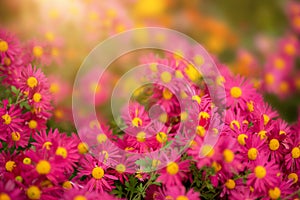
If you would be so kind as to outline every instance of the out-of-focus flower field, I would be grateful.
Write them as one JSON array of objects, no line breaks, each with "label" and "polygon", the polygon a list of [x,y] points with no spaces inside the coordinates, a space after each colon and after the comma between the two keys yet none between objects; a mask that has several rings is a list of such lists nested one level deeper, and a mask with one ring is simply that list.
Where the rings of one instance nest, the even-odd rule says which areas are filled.
[{"label": "out-of-focus flower field", "polygon": [[[221,199],[300,199],[300,157],[300,2],[275,0],[255,1],[217,0],[213,1],[189,0],[113,0],[109,1],[93,0],[1,0],[0,5],[0,134],[0,200],[37,199],[71,199],[75,200],[100,199],[140,199],[173,200]],[[203,46],[209,54],[219,72],[212,82],[225,91],[224,120],[204,76],[192,65],[184,59],[187,51],[198,66],[205,66],[209,62],[205,56],[193,53],[196,48],[190,44],[184,44],[176,53],[145,50],[124,55],[114,61],[98,82],[93,81],[95,72],[91,71],[81,80],[80,85],[85,104],[95,104],[98,120],[94,120],[83,108],[79,113],[87,127],[79,130],[73,119],[72,98],[78,91],[73,88],[76,75],[89,53],[101,42],[132,29],[145,27],[160,27],[172,29],[188,35]],[[144,65],[148,69],[134,78],[150,81],[149,85],[140,87],[133,92],[128,90],[136,82],[131,79],[125,80],[121,93],[132,93],[129,104],[121,109],[119,117],[115,120],[110,107],[114,88],[123,75],[138,65]],[[181,43],[175,38],[158,38],[171,44]],[[210,135],[218,136],[214,145],[206,142]],[[135,38],[142,43],[147,40],[147,35],[139,35]],[[189,111],[183,109],[182,104],[191,106]],[[185,89],[183,82],[189,84],[189,90]],[[127,152],[120,156],[120,150]],[[158,120],[152,121],[155,114]],[[160,111],[154,111],[159,105]],[[107,55],[97,55],[101,58]]]}]

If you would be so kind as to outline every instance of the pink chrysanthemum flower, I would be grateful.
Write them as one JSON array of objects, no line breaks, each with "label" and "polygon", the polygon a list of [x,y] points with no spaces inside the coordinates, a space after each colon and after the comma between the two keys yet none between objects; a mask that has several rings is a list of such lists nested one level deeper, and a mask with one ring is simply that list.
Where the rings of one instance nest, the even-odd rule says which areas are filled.
[{"label": "pink chrysanthemum flower", "polygon": [[124,108],[122,115],[122,117],[126,124],[130,127],[140,127],[140,126],[144,127],[148,124],[150,120],[147,112],[143,106],[136,102],[133,102],[129,104],[128,107]]},{"label": "pink chrysanthemum flower", "polygon": [[[62,199],[63,200],[93,200],[97,200],[99,199],[99,195],[98,193],[93,191],[89,191],[85,188],[82,189],[78,188],[73,188],[64,192]],[[101,193],[101,198],[103,198],[103,200],[105,195],[109,196],[107,194],[103,193],[102,195]],[[104,196],[102,196],[103,194]]]},{"label": "pink chrysanthemum flower", "polygon": [[19,46],[19,41],[12,35],[6,31],[1,29],[0,32],[0,58],[1,64],[7,64],[9,61],[9,63],[14,62],[17,58],[16,56],[20,54],[21,50]]},{"label": "pink chrysanthemum flower", "polygon": [[[291,136],[290,135],[291,139],[290,138],[288,148],[288,152],[285,156],[285,162],[286,168],[292,170],[292,171],[299,170],[300,168],[300,144],[299,129],[298,132],[293,132]],[[294,139],[292,135],[296,136],[294,137]]]},{"label": "pink chrysanthemum flower", "polygon": [[[79,170],[79,176],[83,176],[83,175],[87,176],[86,184],[85,188],[86,186],[89,192],[94,190],[99,193],[103,193],[105,191],[110,191],[114,188],[113,183],[114,180],[117,180],[117,177],[114,176],[107,173],[107,166],[102,163],[91,156],[91,155],[87,154],[80,162],[81,163],[81,167]],[[105,158],[102,158],[102,162],[103,160]]]},{"label": "pink chrysanthemum flower", "polygon": [[3,200],[11,200],[23,199],[24,197],[20,188],[18,188],[14,181],[10,180],[1,179],[0,182],[0,199]]},{"label": "pink chrysanthemum flower", "polygon": [[247,102],[254,101],[256,101],[262,97],[256,93],[256,91],[249,81],[245,80],[246,79],[240,76],[236,76],[236,77],[231,79],[227,79],[225,82],[225,87],[227,99],[226,100],[227,105],[231,107],[236,107],[240,109],[245,110],[247,109]]},{"label": "pink chrysanthemum flower", "polygon": [[180,184],[172,187],[170,187],[164,188],[164,189],[154,193],[153,195],[153,199],[156,200],[174,199],[179,200],[200,200],[200,193],[198,192],[196,192],[192,189],[191,189],[187,191],[184,186],[183,186]]},{"label": "pink chrysanthemum flower", "polygon": [[12,132],[17,131],[22,131],[22,124],[24,121],[23,117],[22,116],[21,110],[19,107],[19,106],[13,104],[9,106],[8,101],[9,100],[6,100],[2,101],[3,108],[0,108],[0,131],[2,131],[2,132],[10,135]]},{"label": "pink chrysanthemum flower", "polygon": [[278,183],[279,183],[279,179],[277,175],[279,171],[278,166],[273,162],[275,161],[268,161],[268,158],[263,156],[259,158],[261,159],[256,160],[252,166],[251,164],[251,169],[252,173],[248,175],[247,185],[254,187],[254,191],[261,192],[267,192],[270,188],[275,186],[277,182]]},{"label": "pink chrysanthemum flower", "polygon": [[235,200],[247,199],[248,200],[257,200],[260,196],[262,193],[257,192],[253,191],[253,187],[246,186],[242,185],[237,185],[230,195],[229,198]]}]

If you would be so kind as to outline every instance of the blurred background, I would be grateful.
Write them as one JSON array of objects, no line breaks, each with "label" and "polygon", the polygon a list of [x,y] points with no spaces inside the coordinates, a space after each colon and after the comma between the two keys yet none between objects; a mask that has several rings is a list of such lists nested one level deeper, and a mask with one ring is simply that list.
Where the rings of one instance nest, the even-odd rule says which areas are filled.
[{"label": "blurred background", "polygon": [[[17,35],[35,55],[35,64],[40,66],[47,75],[51,85],[50,90],[55,96],[55,107],[54,116],[51,123],[61,122],[59,126],[67,127],[67,121],[72,121],[71,106],[71,97],[73,81],[77,71],[84,59],[93,48],[102,41],[114,34],[134,28],[150,26],[164,27],[174,29],[186,34],[202,44],[212,56],[228,66],[234,73],[243,75],[253,82],[256,88],[264,94],[266,100],[277,109],[283,118],[290,122],[295,122],[298,118],[300,98],[299,44],[300,24],[300,4],[295,1],[269,0],[260,1],[246,0],[229,0],[225,1],[219,0],[210,1],[206,0],[112,0],[108,1],[97,0],[0,0],[0,26],[5,29]],[[121,67],[108,74],[103,83],[87,83],[86,87],[92,91],[97,90],[101,99],[98,103],[99,108],[105,110],[108,99],[107,91],[112,89],[107,85],[112,85],[122,73],[125,67]],[[116,64],[122,66],[122,61]]]}]

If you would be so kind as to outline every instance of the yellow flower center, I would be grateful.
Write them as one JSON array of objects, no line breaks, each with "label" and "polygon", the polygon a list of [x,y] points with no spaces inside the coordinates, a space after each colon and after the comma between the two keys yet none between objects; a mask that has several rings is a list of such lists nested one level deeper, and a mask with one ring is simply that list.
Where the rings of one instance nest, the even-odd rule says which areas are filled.
[{"label": "yellow flower center", "polygon": [[103,143],[107,141],[107,137],[106,134],[102,133],[101,133],[97,135],[97,139],[98,143],[102,144]]},{"label": "yellow flower center", "polygon": [[52,145],[52,142],[48,141],[43,144],[43,148],[47,148],[45,149],[50,150]]},{"label": "yellow flower center", "polygon": [[222,75],[218,76],[216,79],[216,83],[220,86],[224,86],[223,85],[226,81],[224,77],[225,76],[220,76]]},{"label": "yellow flower center", "polygon": [[15,167],[16,167],[16,163],[15,162],[10,160],[11,161],[7,161],[5,165],[5,167],[6,171],[11,172],[12,172]]},{"label": "yellow flower center", "polygon": [[30,163],[31,165],[31,159],[28,157],[27,157],[23,159],[23,164],[29,165]]},{"label": "yellow flower center", "polygon": [[223,155],[225,162],[230,163],[234,160],[235,155],[234,155],[233,151],[230,150],[230,149],[226,149],[223,151]]},{"label": "yellow flower center", "polygon": [[165,143],[168,139],[167,134],[163,132],[160,132],[156,134],[156,140],[160,143]]},{"label": "yellow flower center", "polygon": [[11,200],[10,196],[8,194],[4,193],[0,193],[0,200]]},{"label": "yellow flower center", "polygon": [[236,184],[234,180],[233,179],[229,179],[225,182],[225,186],[229,189],[231,190],[235,188]]},{"label": "yellow flower center", "polygon": [[157,72],[157,63],[151,63],[149,66],[150,70],[154,72]]},{"label": "yellow flower center", "polygon": [[208,113],[204,111],[203,111],[199,113],[199,120],[201,118],[205,119],[209,119],[210,117],[209,113]]},{"label": "yellow flower center", "polygon": [[258,150],[255,148],[250,148],[248,151],[248,159],[251,160],[256,160],[258,155]]},{"label": "yellow flower center", "polygon": [[42,98],[42,95],[39,93],[35,93],[33,96],[33,98],[34,102],[38,103],[38,101],[39,103]]},{"label": "yellow flower center", "polygon": [[132,120],[132,124],[134,127],[138,127],[142,125],[142,120],[140,118],[136,117]]},{"label": "yellow flower center", "polygon": [[31,76],[31,78],[30,76],[27,80],[27,85],[31,88],[33,88],[37,86],[38,84],[38,82],[36,78]]},{"label": "yellow flower center", "polygon": [[266,133],[267,135],[267,131],[263,130],[262,130],[257,134],[259,135],[261,140],[268,138],[267,137]]},{"label": "yellow flower center", "polygon": [[40,199],[41,195],[41,193],[40,189],[36,186],[30,186],[27,190],[27,197],[32,200],[36,200]]},{"label": "yellow flower center", "polygon": [[73,200],[86,200],[88,199],[84,196],[82,195],[78,195],[74,197]]},{"label": "yellow flower center", "polygon": [[106,162],[109,157],[109,153],[107,151],[103,150],[102,151],[101,153],[104,155],[104,160],[105,158],[104,162]]},{"label": "yellow flower center", "polygon": [[168,115],[166,113],[162,113],[159,117],[159,121],[163,123],[166,123],[168,119]]},{"label": "yellow flower center", "polygon": [[269,146],[270,150],[274,151],[278,150],[278,149],[280,145],[278,140],[277,139],[274,139],[270,140]]},{"label": "yellow flower center", "polygon": [[169,163],[168,164],[166,170],[168,174],[172,175],[176,175],[178,173],[179,169],[179,167],[177,163],[175,162],[171,162]]},{"label": "yellow flower center", "polygon": [[62,187],[66,189],[71,189],[73,187],[70,181],[65,181],[64,183],[63,181]]},{"label": "yellow flower center", "polygon": [[[23,178],[21,176],[17,176],[16,175],[15,180],[21,183],[22,181],[23,183]],[[0,199],[1,200],[1,197]]]},{"label": "yellow flower center", "polygon": [[125,165],[121,164],[118,164],[116,167],[116,171],[121,174],[125,172],[126,168]]},{"label": "yellow flower center", "polygon": [[273,188],[275,189],[269,189],[268,194],[269,192],[269,197],[272,199],[278,199],[281,195],[281,190],[277,187]]},{"label": "yellow flower center", "polygon": [[64,159],[66,158],[68,154],[67,150],[63,147],[58,147],[56,150],[56,155],[62,156]]},{"label": "yellow flower center", "polygon": [[165,83],[169,83],[171,81],[172,77],[172,75],[167,71],[165,71],[161,73],[161,80]]},{"label": "yellow flower center", "polygon": [[246,143],[245,139],[246,139],[249,137],[245,134],[239,134],[237,138],[239,144],[244,146]]},{"label": "yellow flower center", "polygon": [[195,96],[192,96],[192,100],[196,101],[198,104],[201,104],[201,97],[197,95],[193,95]]},{"label": "yellow flower center", "polygon": [[55,83],[52,83],[50,86],[49,91],[54,94],[59,92],[60,90],[59,84]]},{"label": "yellow flower center", "polygon": [[284,68],[285,67],[285,63],[283,59],[279,58],[277,58],[276,60],[275,58],[274,64],[276,68],[280,70]]},{"label": "yellow flower center", "polygon": [[9,66],[11,65],[11,59],[7,57],[6,57],[3,59],[4,65]]},{"label": "yellow flower center", "polygon": [[204,127],[199,125],[198,124],[196,131],[196,132],[199,136],[204,137],[206,131]]},{"label": "yellow flower center", "polygon": [[194,82],[200,79],[201,78],[201,74],[198,71],[192,64],[188,64],[186,68],[184,70],[185,74],[187,75],[190,80]]},{"label": "yellow flower center", "polygon": [[300,157],[300,151],[299,147],[294,147],[291,152],[292,156],[292,158],[296,159]]},{"label": "yellow flower center", "polygon": [[43,48],[40,46],[34,46],[33,51],[34,56],[39,58],[40,57],[43,55]]},{"label": "yellow flower center", "polygon": [[96,167],[92,170],[92,174],[93,178],[94,178],[98,180],[102,178],[103,178],[104,174],[104,171],[102,167]]},{"label": "yellow flower center", "polygon": [[188,116],[188,113],[185,111],[184,111],[180,113],[180,118],[182,122],[183,120],[183,122],[187,120]]},{"label": "yellow flower center", "polygon": [[268,115],[264,114],[263,113],[264,125],[267,125],[270,119],[270,117]]},{"label": "yellow flower center", "polygon": [[10,124],[12,119],[10,115],[6,114],[5,114],[1,116],[3,117],[1,118],[5,121],[3,123],[7,125],[9,125]]},{"label": "yellow flower center", "polygon": [[212,146],[207,144],[203,146],[201,150],[201,154],[202,156],[211,157],[214,155],[214,150]]},{"label": "yellow flower center", "polygon": [[16,142],[20,140],[20,133],[18,132],[12,132],[11,135],[12,140]]},{"label": "yellow flower center", "polygon": [[8,43],[5,41],[1,40],[0,43],[0,52],[6,52],[8,49]]},{"label": "yellow flower center", "polygon": [[136,137],[137,141],[143,143],[141,142],[145,142],[146,134],[146,133],[142,131],[140,132],[136,135]]},{"label": "yellow flower center", "polygon": [[173,96],[172,92],[166,88],[164,88],[162,92],[163,98],[166,100],[170,100]]},{"label": "yellow flower center", "polygon": [[217,172],[221,170],[222,168],[221,164],[217,163],[219,162],[213,161],[212,164],[213,169],[214,167],[215,172]]},{"label": "yellow flower center", "polygon": [[284,51],[289,55],[294,55],[295,53],[295,47],[291,44],[286,44],[284,48]]},{"label": "yellow flower center", "polygon": [[270,73],[269,73],[265,75],[265,81],[267,85],[272,85],[274,83],[275,79],[274,75]]},{"label": "yellow flower center", "polygon": [[249,112],[253,112],[254,111],[254,107],[253,103],[255,102],[251,101],[249,102],[247,102],[247,107]]},{"label": "yellow flower center", "polygon": [[232,87],[230,91],[231,96],[234,98],[240,98],[242,94],[242,91],[240,87]]},{"label": "yellow flower center", "polygon": [[46,175],[49,174],[51,170],[51,166],[49,162],[45,160],[41,160],[37,163],[36,167],[36,171],[40,174],[42,175]]},{"label": "yellow flower center", "polygon": [[37,125],[37,121],[35,120],[30,120],[28,124],[29,128],[32,129],[36,129],[38,124]]},{"label": "yellow flower center", "polygon": [[264,178],[266,175],[266,171],[265,167],[261,166],[256,166],[254,170],[255,176],[260,179]]},{"label": "yellow flower center", "polygon": [[177,197],[176,200],[189,200],[189,198],[187,196],[181,195]]},{"label": "yellow flower center", "polygon": [[87,153],[89,148],[87,144],[83,142],[79,143],[77,147],[78,151],[80,154],[84,154]]},{"label": "yellow flower center", "polygon": [[233,131],[235,129],[235,125],[239,130],[240,128],[240,123],[236,120],[234,120],[230,122],[230,127]]},{"label": "yellow flower center", "polygon": [[288,175],[288,179],[292,179],[293,181],[293,183],[297,183],[298,181],[298,175],[295,173],[291,173]]}]

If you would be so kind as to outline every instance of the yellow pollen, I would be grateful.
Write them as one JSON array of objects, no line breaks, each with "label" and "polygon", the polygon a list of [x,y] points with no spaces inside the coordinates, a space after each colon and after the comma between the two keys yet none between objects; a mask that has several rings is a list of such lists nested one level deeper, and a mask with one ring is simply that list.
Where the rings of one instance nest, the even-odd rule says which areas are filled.
[{"label": "yellow pollen", "polygon": [[256,166],[254,170],[255,176],[260,179],[264,178],[266,175],[266,171],[265,167],[261,166]]},{"label": "yellow pollen", "polygon": [[291,173],[288,175],[288,179],[292,179],[294,184],[298,182],[298,175],[295,173]]},{"label": "yellow pollen", "polygon": [[291,152],[292,156],[292,158],[296,159],[300,157],[300,151],[299,147],[294,147]]},{"label": "yellow pollen", "polygon": [[80,154],[84,154],[87,153],[89,148],[87,144],[83,142],[79,143],[77,147],[78,151]]},{"label": "yellow pollen", "polygon": [[23,164],[29,165],[30,163],[31,165],[31,159],[28,157],[27,157],[23,159]]},{"label": "yellow pollen", "polygon": [[45,160],[41,160],[37,163],[36,167],[36,171],[40,174],[45,175],[49,174],[51,170],[51,166],[49,162]]},{"label": "yellow pollen", "polygon": [[239,144],[244,146],[246,144],[245,139],[246,139],[249,137],[245,134],[239,134],[237,139]]},{"label": "yellow pollen", "polygon": [[101,152],[104,156],[104,161],[106,162],[109,157],[109,153],[106,151],[104,150]]},{"label": "yellow pollen", "polygon": [[234,98],[240,98],[242,95],[242,91],[240,87],[232,87],[230,91],[231,96]]},{"label": "yellow pollen", "polygon": [[267,85],[271,85],[275,82],[275,78],[273,74],[269,73],[268,72],[265,76],[265,81]]},{"label": "yellow pollen", "polygon": [[18,132],[12,132],[11,135],[12,140],[16,142],[20,140],[20,133]]},{"label": "yellow pollen", "polygon": [[225,80],[224,76],[220,76],[222,75],[218,76],[216,79],[216,83],[220,86],[223,86],[224,82],[225,84]]},{"label": "yellow pollen", "polygon": [[273,188],[275,189],[269,189],[268,193],[270,198],[273,200],[278,199],[281,195],[281,190],[277,187]]},{"label": "yellow pollen", "polygon": [[202,156],[211,157],[214,155],[214,150],[212,146],[207,144],[203,146],[201,150],[201,154]]},{"label": "yellow pollen", "polygon": [[152,162],[152,168],[156,168],[159,164],[160,166],[161,161],[156,159],[153,159]]},{"label": "yellow pollen", "polygon": [[102,133],[101,133],[97,135],[97,140],[99,144],[101,144],[107,141],[107,137],[106,134]]},{"label": "yellow pollen", "polygon": [[10,196],[8,194],[4,193],[0,193],[0,200],[11,200]]},{"label": "yellow pollen", "polygon": [[116,171],[121,174],[125,172],[126,170],[126,169],[125,165],[121,164],[118,164],[116,167]]},{"label": "yellow pollen", "polygon": [[[22,181],[23,183],[23,178],[21,176],[17,176],[16,175],[15,180],[21,183]],[[1,199],[1,198],[0,197],[0,199]]]},{"label": "yellow pollen", "polygon": [[59,84],[55,83],[52,83],[50,86],[49,91],[54,94],[58,93],[60,90]]},{"label": "yellow pollen", "polygon": [[185,73],[191,81],[195,82],[201,78],[201,74],[199,72],[192,64],[188,64],[186,68],[184,70]]},{"label": "yellow pollen", "polygon": [[104,171],[102,167],[96,167],[92,170],[92,174],[93,178],[98,179],[96,180],[102,179],[104,175]]},{"label": "yellow pollen", "polygon": [[229,149],[225,149],[223,152],[223,157],[225,161],[225,162],[230,163],[234,160],[235,155],[234,155],[233,151],[232,151]]},{"label": "yellow pollen", "polygon": [[30,186],[27,190],[27,197],[32,200],[36,200],[40,199],[41,195],[41,193],[40,189],[36,186]]},{"label": "yellow pollen", "polygon": [[42,98],[42,95],[39,93],[35,93],[33,96],[33,98],[34,102],[38,103],[38,101],[39,103]]},{"label": "yellow pollen", "polygon": [[166,88],[164,88],[162,92],[163,98],[167,100],[170,100],[173,96],[172,92],[169,92],[171,91]]},{"label": "yellow pollen", "polygon": [[206,132],[205,128],[202,126],[198,125],[196,131],[196,132],[199,136],[204,137],[204,136]]},{"label": "yellow pollen", "polygon": [[179,169],[179,168],[178,164],[174,162],[169,162],[171,163],[168,163],[166,170],[168,174],[172,175],[176,175],[178,173]]},{"label": "yellow pollen", "polygon": [[136,137],[137,141],[142,143],[145,142],[146,134],[146,133],[142,131],[140,132],[136,135]]},{"label": "yellow pollen", "polygon": [[6,52],[8,49],[8,43],[6,41],[0,40],[0,52]]},{"label": "yellow pollen", "polygon": [[176,200],[189,200],[189,198],[187,196],[181,195],[177,197]]},{"label": "yellow pollen", "polygon": [[43,54],[43,48],[40,46],[34,46],[33,51],[33,55],[38,58],[42,56]]},{"label": "yellow pollen", "polygon": [[236,184],[234,180],[232,179],[228,179],[225,184],[226,187],[231,190],[235,188]]},{"label": "yellow pollen", "polygon": [[285,63],[283,59],[279,58],[277,58],[276,60],[275,58],[274,64],[277,69],[281,70],[285,67]]},{"label": "yellow pollen", "polygon": [[183,122],[187,120],[188,116],[188,113],[186,111],[182,111],[184,112],[181,112],[180,117],[181,121],[183,121]]},{"label": "yellow pollen", "polygon": [[27,85],[31,88],[33,88],[37,86],[38,84],[38,82],[36,78],[31,76],[31,78],[30,76],[27,80]]},{"label": "yellow pollen", "polygon": [[54,154],[61,156],[65,159],[66,158],[68,154],[67,150],[63,147],[59,147],[56,149],[56,153]]},{"label": "yellow pollen", "polygon": [[36,129],[38,124],[37,125],[37,121],[35,120],[30,120],[28,124],[29,128],[32,129]]},{"label": "yellow pollen", "polygon": [[236,120],[234,120],[230,122],[230,127],[233,131],[235,128],[236,126],[239,130],[240,128],[240,123]]},{"label": "yellow pollen", "polygon": [[166,123],[168,119],[168,115],[166,113],[162,113],[159,117],[159,121],[163,123]]},{"label": "yellow pollen", "polygon": [[167,134],[163,132],[160,132],[156,134],[156,140],[160,143],[165,143],[168,139]]},{"label": "yellow pollen", "polygon": [[161,73],[161,80],[165,83],[169,83],[172,79],[172,75],[167,71],[165,71]]},{"label": "yellow pollen", "polygon": [[289,55],[294,55],[295,53],[295,47],[291,44],[286,44],[284,48],[284,51]]},{"label": "yellow pollen", "polygon": [[7,125],[9,125],[11,123],[12,119],[10,115],[6,114],[5,114],[1,116],[3,117],[1,118],[5,121],[3,123]]},{"label": "yellow pollen", "polygon": [[7,57],[6,57],[4,58],[3,59],[4,65],[9,66],[11,65],[11,59]]},{"label": "yellow pollen", "polygon": [[200,106],[201,102],[201,97],[197,95],[193,95],[195,96],[192,96],[192,100],[196,101]]},{"label": "yellow pollen", "polygon": [[66,181],[64,182],[63,182],[62,186],[64,189],[68,189],[68,190],[72,188],[73,187],[70,181]]},{"label": "yellow pollen", "polygon": [[50,150],[52,145],[52,142],[48,141],[43,144],[43,148],[47,148],[45,149]]},{"label": "yellow pollen", "polygon": [[286,132],[282,130],[280,130],[279,133],[279,135],[286,135]]},{"label": "yellow pollen", "polygon": [[75,200],[87,200],[87,198],[85,196],[81,195],[77,195],[72,199]]},{"label": "yellow pollen", "polygon": [[149,66],[150,70],[154,72],[157,72],[157,63],[151,63]]},{"label": "yellow pollen", "polygon": [[267,137],[266,133],[267,135],[267,131],[263,130],[262,130],[257,134],[259,135],[261,140],[268,138]]},{"label": "yellow pollen", "polygon": [[280,145],[279,141],[276,139],[271,139],[269,143],[269,146],[270,150],[274,151],[278,150],[278,149]]},{"label": "yellow pollen", "polygon": [[249,112],[253,112],[254,110],[254,108],[253,101],[249,101],[251,102],[247,102],[247,107]]},{"label": "yellow pollen", "polygon": [[270,117],[268,115],[264,114],[263,113],[264,125],[267,125],[270,120]]},{"label": "yellow pollen", "polygon": [[5,165],[5,167],[6,171],[11,172],[12,172],[15,167],[16,167],[16,163],[15,162],[10,160],[11,161],[7,161]]},{"label": "yellow pollen", "polygon": [[205,119],[209,119],[210,118],[210,114],[204,111],[203,111],[199,113],[199,120],[201,118]]},{"label": "yellow pollen", "polygon": [[282,81],[279,85],[279,91],[283,93],[287,93],[289,90],[289,83],[285,81]]},{"label": "yellow pollen", "polygon": [[213,169],[214,167],[215,172],[217,172],[221,170],[222,168],[221,164],[217,163],[219,162],[213,161],[212,164]]},{"label": "yellow pollen", "polygon": [[132,124],[135,128],[136,127],[142,126],[142,120],[140,118],[136,117],[132,120]]},{"label": "yellow pollen", "polygon": [[258,151],[257,149],[252,147],[252,149],[251,147],[248,151],[248,159],[251,160],[256,160],[259,152]]}]

